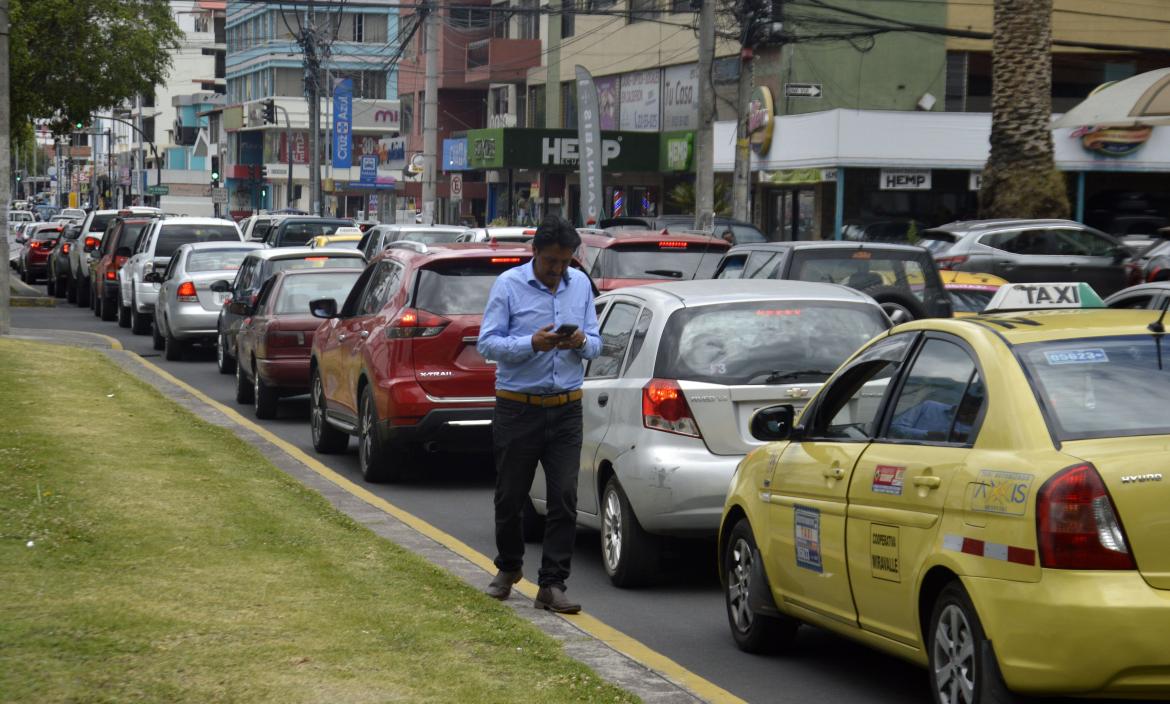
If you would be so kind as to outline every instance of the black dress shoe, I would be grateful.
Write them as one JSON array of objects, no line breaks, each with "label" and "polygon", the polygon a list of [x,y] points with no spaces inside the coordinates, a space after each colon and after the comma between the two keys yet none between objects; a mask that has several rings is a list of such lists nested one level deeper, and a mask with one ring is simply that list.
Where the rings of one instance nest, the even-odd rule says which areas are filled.
[{"label": "black dress shoe", "polygon": [[510,594],[513,585],[519,582],[522,577],[522,571],[508,571],[500,570],[497,574],[491,581],[485,591],[490,596],[501,601],[507,599]]},{"label": "black dress shoe", "polygon": [[551,586],[547,587],[541,587],[538,591],[534,604],[534,608],[549,610],[557,613],[576,614],[581,610],[581,605],[570,601],[566,598],[564,588],[559,586]]}]

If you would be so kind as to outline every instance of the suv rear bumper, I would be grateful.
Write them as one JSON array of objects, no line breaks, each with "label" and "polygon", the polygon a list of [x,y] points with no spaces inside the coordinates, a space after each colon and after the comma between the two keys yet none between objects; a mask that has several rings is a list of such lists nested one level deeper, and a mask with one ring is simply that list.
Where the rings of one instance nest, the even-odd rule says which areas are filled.
[{"label": "suv rear bumper", "polygon": [[382,440],[393,445],[425,445],[436,444],[431,449],[461,452],[489,452],[492,447],[492,428],[491,423],[494,410],[491,406],[474,408],[444,408],[431,410],[415,425],[393,425],[386,419],[379,424]]}]

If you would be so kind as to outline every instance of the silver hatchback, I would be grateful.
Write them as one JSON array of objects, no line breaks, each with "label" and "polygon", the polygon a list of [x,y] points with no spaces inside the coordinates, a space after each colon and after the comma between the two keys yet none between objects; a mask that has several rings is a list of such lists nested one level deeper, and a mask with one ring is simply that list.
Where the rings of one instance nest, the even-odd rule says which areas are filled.
[{"label": "silver hatchback", "polygon": [[[602,350],[587,366],[583,388],[583,441],[578,486],[578,524],[600,531],[603,565],[615,586],[634,586],[656,575],[662,536],[715,538],[727,489],[735,468],[748,452],[763,445],[749,434],[749,420],[758,409],[780,402],[802,407],[834,370],[861,345],[890,326],[880,306],[867,295],[841,285],[782,280],[698,280],[617,289],[597,298]],[[535,514],[545,513],[544,475],[535,480],[530,496]]]},{"label": "silver hatchback", "polygon": [[228,294],[212,291],[210,287],[213,282],[234,276],[248,253],[264,246],[259,243],[215,241],[179,245],[164,273],[150,272],[144,276],[144,281],[161,284],[154,310],[153,341],[155,349],[163,349],[167,360],[179,360],[186,345],[195,342],[213,343],[216,339],[219,314]]}]

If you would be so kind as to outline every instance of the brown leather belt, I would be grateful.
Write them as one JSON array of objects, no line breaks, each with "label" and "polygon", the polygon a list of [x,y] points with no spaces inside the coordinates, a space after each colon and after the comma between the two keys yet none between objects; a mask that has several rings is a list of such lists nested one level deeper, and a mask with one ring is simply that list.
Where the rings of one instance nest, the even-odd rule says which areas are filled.
[{"label": "brown leather belt", "polygon": [[496,395],[500,398],[542,407],[558,407],[582,398],[582,391],[580,389],[556,394],[539,395],[515,392],[504,390],[497,390]]}]

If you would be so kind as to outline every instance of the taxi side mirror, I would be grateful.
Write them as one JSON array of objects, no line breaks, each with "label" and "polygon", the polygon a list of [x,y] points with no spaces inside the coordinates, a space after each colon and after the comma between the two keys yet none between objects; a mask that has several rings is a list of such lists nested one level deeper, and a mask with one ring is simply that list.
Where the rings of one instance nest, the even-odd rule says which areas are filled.
[{"label": "taxi side mirror", "polygon": [[315,299],[309,302],[309,307],[311,312],[314,317],[325,319],[330,319],[338,317],[337,304],[336,300],[331,298],[326,298],[322,299]]},{"label": "taxi side mirror", "polygon": [[790,403],[765,407],[759,410],[752,416],[749,425],[750,434],[756,439],[767,442],[787,440],[793,436],[795,428],[795,409]]}]

